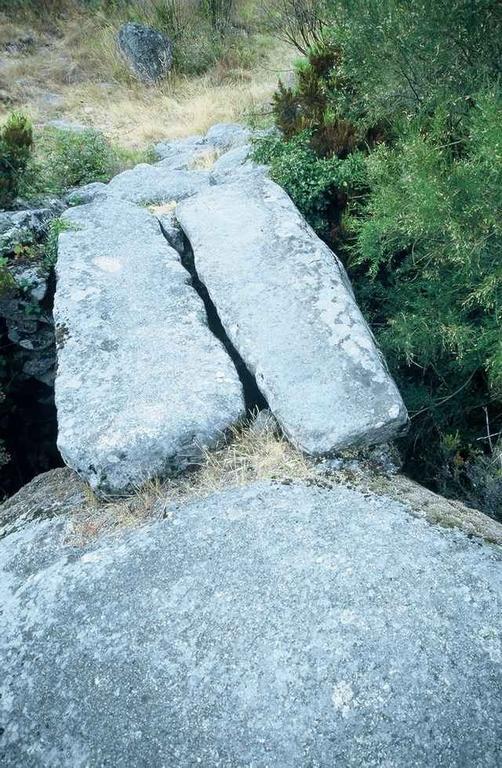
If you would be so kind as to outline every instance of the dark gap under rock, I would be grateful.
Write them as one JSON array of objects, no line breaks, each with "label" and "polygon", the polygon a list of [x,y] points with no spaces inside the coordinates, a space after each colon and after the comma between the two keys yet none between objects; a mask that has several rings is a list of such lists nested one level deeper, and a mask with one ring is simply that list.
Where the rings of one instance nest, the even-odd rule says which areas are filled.
[{"label": "dark gap under rock", "polygon": [[0,347],[1,351],[0,390],[2,397],[0,404],[0,435],[2,452],[10,458],[6,463],[0,460],[0,498],[11,495],[41,472],[64,465],[57,448],[57,417],[54,399],[54,384],[56,353],[52,312],[55,288],[55,279],[53,273],[47,278],[45,295],[38,299],[26,292],[14,292],[0,299]]},{"label": "dark gap under rock", "polygon": [[[224,328],[214,304],[205,285],[200,279],[195,266],[193,251],[187,237],[182,232],[184,247],[182,251],[177,249],[183,266],[190,275],[192,286],[202,300],[205,308],[209,329],[224,346],[234,365],[242,385],[247,414],[249,415],[268,408],[267,401],[261,392],[253,375],[247,367],[244,361],[230,340]],[[174,247],[163,226],[161,221],[158,222],[164,236],[170,245]]]}]

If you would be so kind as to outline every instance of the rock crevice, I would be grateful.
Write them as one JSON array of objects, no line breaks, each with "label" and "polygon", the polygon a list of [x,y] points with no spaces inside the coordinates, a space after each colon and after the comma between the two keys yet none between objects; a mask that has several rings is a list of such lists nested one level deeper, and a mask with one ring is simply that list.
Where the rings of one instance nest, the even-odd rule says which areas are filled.
[{"label": "rock crevice", "polygon": [[[181,263],[190,275],[190,283],[204,304],[208,326],[213,335],[221,342],[234,365],[242,385],[247,415],[259,410],[268,409],[267,401],[259,388],[255,378],[244,362],[236,348],[232,343],[222,323],[215,305],[206,287],[199,277],[196,269],[193,251],[186,235],[180,230],[181,239],[184,247],[177,249],[180,256]],[[169,235],[163,222],[159,220],[160,229],[169,244],[173,246],[172,239]]]}]

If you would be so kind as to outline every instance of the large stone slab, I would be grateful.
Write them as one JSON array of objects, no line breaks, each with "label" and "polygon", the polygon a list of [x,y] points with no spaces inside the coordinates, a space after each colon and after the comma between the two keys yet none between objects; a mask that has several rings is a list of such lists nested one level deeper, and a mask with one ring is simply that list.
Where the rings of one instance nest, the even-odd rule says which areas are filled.
[{"label": "large stone slab", "polygon": [[212,187],[177,207],[176,214],[193,247],[198,274],[210,293],[228,335],[256,379],[273,412],[292,441],[308,453],[321,454],[350,445],[385,441],[394,436],[407,422],[406,409],[355,301],[346,273],[336,257],[306,223],[286,193],[277,185],[259,173],[252,173],[236,182]]},{"label": "large stone slab", "polygon": [[501,663],[502,591],[500,550],[475,543],[461,533],[441,531],[409,516],[403,506],[384,497],[369,497],[341,486],[333,489],[261,483],[179,506],[170,519],[81,548],[74,545],[67,515],[74,501],[70,493],[61,500],[62,517],[25,525],[0,541],[0,670],[1,764],[6,768],[113,766],[240,768],[333,767],[496,768],[500,765],[502,736]]},{"label": "large stone slab", "polygon": [[58,370],[55,387],[59,429],[58,446],[66,462],[89,480],[93,488],[104,493],[121,493],[153,476],[187,465],[200,454],[200,446],[214,444],[224,430],[238,419],[244,409],[241,385],[234,367],[220,342],[210,332],[202,302],[189,284],[189,276],[180,263],[178,254],[168,245],[155,218],[145,210],[129,203],[109,199],[66,211],[64,219],[72,228],[60,234],[55,305],[56,334],[58,342]]},{"label": "large stone slab", "polygon": [[177,202],[193,195],[209,186],[210,176],[208,172],[199,171],[175,170],[161,164],[151,165],[144,163],[115,176],[107,186],[107,195],[138,204],[159,204],[173,201]]}]

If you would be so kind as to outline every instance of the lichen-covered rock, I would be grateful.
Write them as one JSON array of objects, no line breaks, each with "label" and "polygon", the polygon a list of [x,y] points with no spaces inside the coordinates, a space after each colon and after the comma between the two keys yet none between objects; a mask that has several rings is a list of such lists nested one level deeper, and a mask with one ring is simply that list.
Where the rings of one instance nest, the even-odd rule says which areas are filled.
[{"label": "lichen-covered rock", "polygon": [[220,123],[212,126],[206,134],[206,141],[213,146],[223,152],[236,148],[249,143],[252,135],[252,130],[240,124],[226,123]]},{"label": "lichen-covered rock", "polygon": [[[0,608],[3,614],[0,641],[0,714],[2,767],[17,768],[92,766],[163,766],[173,768],[253,766],[259,768],[300,766],[372,768],[379,766],[499,768],[502,736],[501,668],[502,590],[500,549],[473,542],[459,532],[446,532],[409,516],[406,507],[384,496],[373,496],[343,487],[326,488],[260,483],[171,508],[169,519],[81,547],[72,542],[68,516],[79,501],[79,487],[63,495],[57,483],[63,517],[25,523],[0,540]],[[34,506],[44,503],[39,487],[34,494]],[[51,486],[47,483],[46,504],[51,505]]]},{"label": "lichen-covered rock", "polygon": [[272,411],[291,440],[307,453],[319,455],[351,445],[386,442],[407,424],[406,409],[355,301],[347,276],[340,262],[307,224],[284,191],[260,173],[249,173],[237,182],[214,186],[177,206],[176,215],[192,245],[198,275],[207,288],[229,338],[254,376]]},{"label": "lichen-covered rock", "polygon": [[130,491],[149,478],[190,465],[200,455],[202,447],[217,443],[225,429],[237,421],[244,411],[242,388],[234,366],[220,343],[209,330],[203,304],[189,283],[189,276],[182,266],[178,255],[167,243],[155,218],[141,207],[111,198],[68,210],[64,218],[70,228],[60,234],[55,305],[56,337],[58,344],[58,369],[56,381],[56,400],[59,427],[58,446],[65,461],[87,479],[97,492],[114,494]]},{"label": "lichen-covered rock", "polygon": [[107,192],[107,184],[100,182],[92,182],[80,187],[76,187],[69,191],[66,196],[66,202],[72,206],[81,205],[90,203],[99,198],[103,199]]},{"label": "lichen-covered rock", "polygon": [[42,206],[10,211],[0,211],[0,256],[11,254],[18,245],[30,245],[43,238],[46,233],[50,221],[61,214],[65,206],[59,199],[47,199]]},{"label": "lichen-covered rock", "polygon": [[186,137],[188,138],[160,142],[156,144],[154,149],[155,153],[160,160],[159,164],[166,168],[174,170],[188,170],[193,164],[199,156],[207,152],[210,147],[206,143],[205,137],[201,136]]},{"label": "lichen-covered rock", "polygon": [[141,164],[114,177],[107,186],[107,195],[113,197],[139,204],[147,204],[173,202],[180,201],[197,193],[209,186],[209,173],[201,171],[173,170],[159,163],[154,165]]},{"label": "lichen-covered rock", "polygon": [[147,84],[153,84],[164,78],[169,72],[172,66],[173,58],[171,41],[165,35],[154,29],[137,23],[126,23],[120,29],[118,35],[118,42],[119,48],[133,73],[143,82]]}]

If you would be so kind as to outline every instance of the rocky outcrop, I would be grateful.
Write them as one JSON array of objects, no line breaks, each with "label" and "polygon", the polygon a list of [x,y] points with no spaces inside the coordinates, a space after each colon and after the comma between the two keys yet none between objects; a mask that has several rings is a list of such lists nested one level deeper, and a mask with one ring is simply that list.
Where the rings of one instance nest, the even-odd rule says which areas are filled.
[{"label": "rocky outcrop", "polygon": [[207,289],[230,339],[249,369],[283,429],[296,446],[311,454],[323,454],[350,445],[383,442],[395,436],[407,423],[406,409],[355,301],[346,273],[334,255],[312,231],[284,191],[260,174],[254,174],[235,182],[212,187],[177,206],[176,214],[193,248],[198,276]]},{"label": "rocky outcrop", "polygon": [[193,136],[181,139],[160,142],[155,145],[155,153],[166,165],[170,165],[174,169],[187,169],[197,157],[211,149],[220,155],[232,150],[237,149],[249,144],[253,133],[250,129],[238,124],[228,123],[221,123],[213,126],[209,130],[206,135]]},{"label": "rocky outcrop", "polygon": [[114,177],[106,187],[106,195],[139,204],[159,204],[173,201],[177,202],[198,193],[209,186],[209,173],[202,171],[173,170],[159,163],[155,165],[141,164]]},{"label": "rocky outcrop", "polygon": [[143,82],[147,84],[154,84],[166,77],[172,67],[173,59],[172,42],[164,35],[155,29],[136,23],[126,23],[120,29],[118,35],[118,43],[119,49],[133,73]]},{"label": "rocky outcrop", "polygon": [[147,479],[189,466],[199,457],[203,447],[217,443],[224,431],[241,417],[244,407],[241,385],[233,364],[218,340],[210,333],[202,303],[189,284],[189,277],[174,250],[167,243],[155,218],[138,206],[110,198],[69,210],[64,218],[70,228],[60,234],[55,305],[56,335],[58,343],[58,372],[56,382],[56,399],[59,429],[58,446],[65,461],[87,479],[97,492],[115,494],[132,490]]},{"label": "rocky outcrop", "polygon": [[0,210],[0,257],[12,254],[17,246],[30,246],[39,241],[46,235],[48,226],[51,220],[55,218],[64,210],[65,206],[59,199],[49,198],[42,201],[42,205],[31,207],[21,207],[17,210],[7,211]]},{"label": "rocky outcrop", "polygon": [[[0,602],[3,623],[0,643],[2,763],[6,768],[111,764],[191,768],[195,766],[336,766],[480,766],[496,768],[500,762],[502,586],[500,549],[475,543],[459,532],[440,530],[410,516],[406,506],[390,499],[339,486],[331,488],[263,482],[166,508],[167,519],[99,541],[76,546],[71,534],[71,515],[83,503],[81,485],[65,470],[34,483],[31,499],[27,488],[10,505],[22,506],[27,518],[0,540]],[[34,520],[29,504],[38,515],[46,504],[50,515]]]}]

